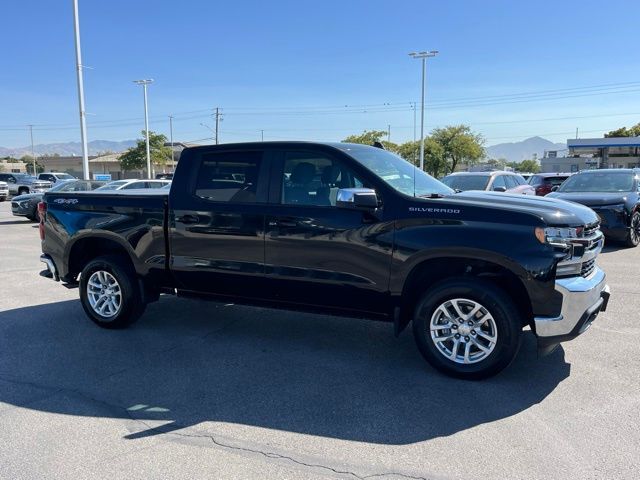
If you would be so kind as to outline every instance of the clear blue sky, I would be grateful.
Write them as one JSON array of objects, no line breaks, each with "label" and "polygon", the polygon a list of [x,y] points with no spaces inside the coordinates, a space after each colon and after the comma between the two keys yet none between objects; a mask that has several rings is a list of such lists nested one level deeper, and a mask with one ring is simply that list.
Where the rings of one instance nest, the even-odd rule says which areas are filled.
[{"label": "clear blue sky", "polygon": [[[441,55],[428,62],[427,128],[465,122],[484,135],[489,145],[539,135],[562,142],[579,126],[581,136],[601,136],[604,131],[640,121],[640,63],[636,52],[639,38],[640,1],[432,1],[325,0],[321,2],[278,1],[103,1],[80,0],[81,33],[85,74],[85,89],[90,139],[122,140],[136,138],[143,126],[142,90],[130,81],[139,78],[156,79],[149,91],[151,129],[168,134],[168,114],[175,114],[174,140],[202,140],[211,133],[199,123],[214,124],[206,109],[219,106],[225,115],[221,128],[221,141],[259,140],[262,128],[266,139],[336,140],[365,129],[386,129],[390,123],[392,142],[413,139],[413,113],[408,103],[420,99],[420,63],[406,56],[411,50],[438,49]],[[0,74],[0,145],[12,148],[29,144],[24,124],[35,123],[36,144],[79,140],[71,0],[4,2],[2,36],[4,44]],[[533,91],[536,95],[507,97]]]}]

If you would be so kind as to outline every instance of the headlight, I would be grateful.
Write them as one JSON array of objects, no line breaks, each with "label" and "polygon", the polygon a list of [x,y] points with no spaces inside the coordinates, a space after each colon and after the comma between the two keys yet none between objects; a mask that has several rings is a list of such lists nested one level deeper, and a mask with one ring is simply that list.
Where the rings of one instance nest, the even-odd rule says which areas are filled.
[{"label": "headlight", "polygon": [[535,229],[535,237],[542,243],[546,243],[569,244],[570,239],[574,239],[578,237],[578,228],[566,227],[548,227],[543,229],[539,227]]},{"label": "headlight", "polygon": [[30,201],[28,200],[23,201],[19,202],[19,206],[22,208],[28,208],[30,204]]}]

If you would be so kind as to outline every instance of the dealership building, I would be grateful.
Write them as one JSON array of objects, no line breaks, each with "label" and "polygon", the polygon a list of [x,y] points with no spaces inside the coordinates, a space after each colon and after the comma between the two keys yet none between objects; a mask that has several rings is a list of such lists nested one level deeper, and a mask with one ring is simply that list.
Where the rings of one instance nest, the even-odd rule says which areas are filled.
[{"label": "dealership building", "polygon": [[[567,151],[547,151],[541,161],[541,172],[575,172],[587,169],[610,168],[632,168],[640,166],[640,137],[617,137],[613,138],[567,139]],[[560,157],[559,152],[567,154]]]}]

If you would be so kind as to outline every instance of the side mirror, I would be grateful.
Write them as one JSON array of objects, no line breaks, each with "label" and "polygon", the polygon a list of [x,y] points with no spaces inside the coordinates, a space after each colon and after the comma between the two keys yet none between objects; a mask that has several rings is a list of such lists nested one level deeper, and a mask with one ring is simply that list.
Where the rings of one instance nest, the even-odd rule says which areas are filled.
[{"label": "side mirror", "polygon": [[506,187],[500,186],[493,188],[493,191],[500,192],[506,192]]},{"label": "side mirror", "polygon": [[553,186],[551,189],[552,192],[554,192],[558,190],[559,188],[559,186],[555,185],[557,186]]},{"label": "side mirror", "polygon": [[346,188],[344,189],[339,189],[337,193],[336,206],[340,208],[357,209],[374,209],[378,207],[378,198],[375,190],[366,188]]}]

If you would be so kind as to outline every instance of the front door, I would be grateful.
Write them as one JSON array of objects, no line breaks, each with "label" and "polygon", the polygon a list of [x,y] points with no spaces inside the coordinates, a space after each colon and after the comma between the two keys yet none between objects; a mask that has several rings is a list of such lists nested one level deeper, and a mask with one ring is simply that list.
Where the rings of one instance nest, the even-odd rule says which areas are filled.
[{"label": "front door", "polygon": [[328,154],[301,150],[281,152],[274,166],[271,200],[278,203],[266,217],[265,260],[267,276],[270,280],[269,287],[275,299],[292,304],[316,305],[322,307],[378,313],[386,308],[392,246],[393,222],[384,218],[384,203],[379,210],[364,211],[336,207],[336,199],[339,188],[374,187],[361,172],[357,174],[345,159],[335,158]]},{"label": "front door", "polygon": [[268,156],[262,149],[242,150],[194,149],[187,158],[180,160],[188,163],[191,179],[186,171],[181,183],[173,186],[170,196],[170,265],[180,288],[192,291],[234,296],[259,296],[264,274],[264,229],[268,182]]}]

